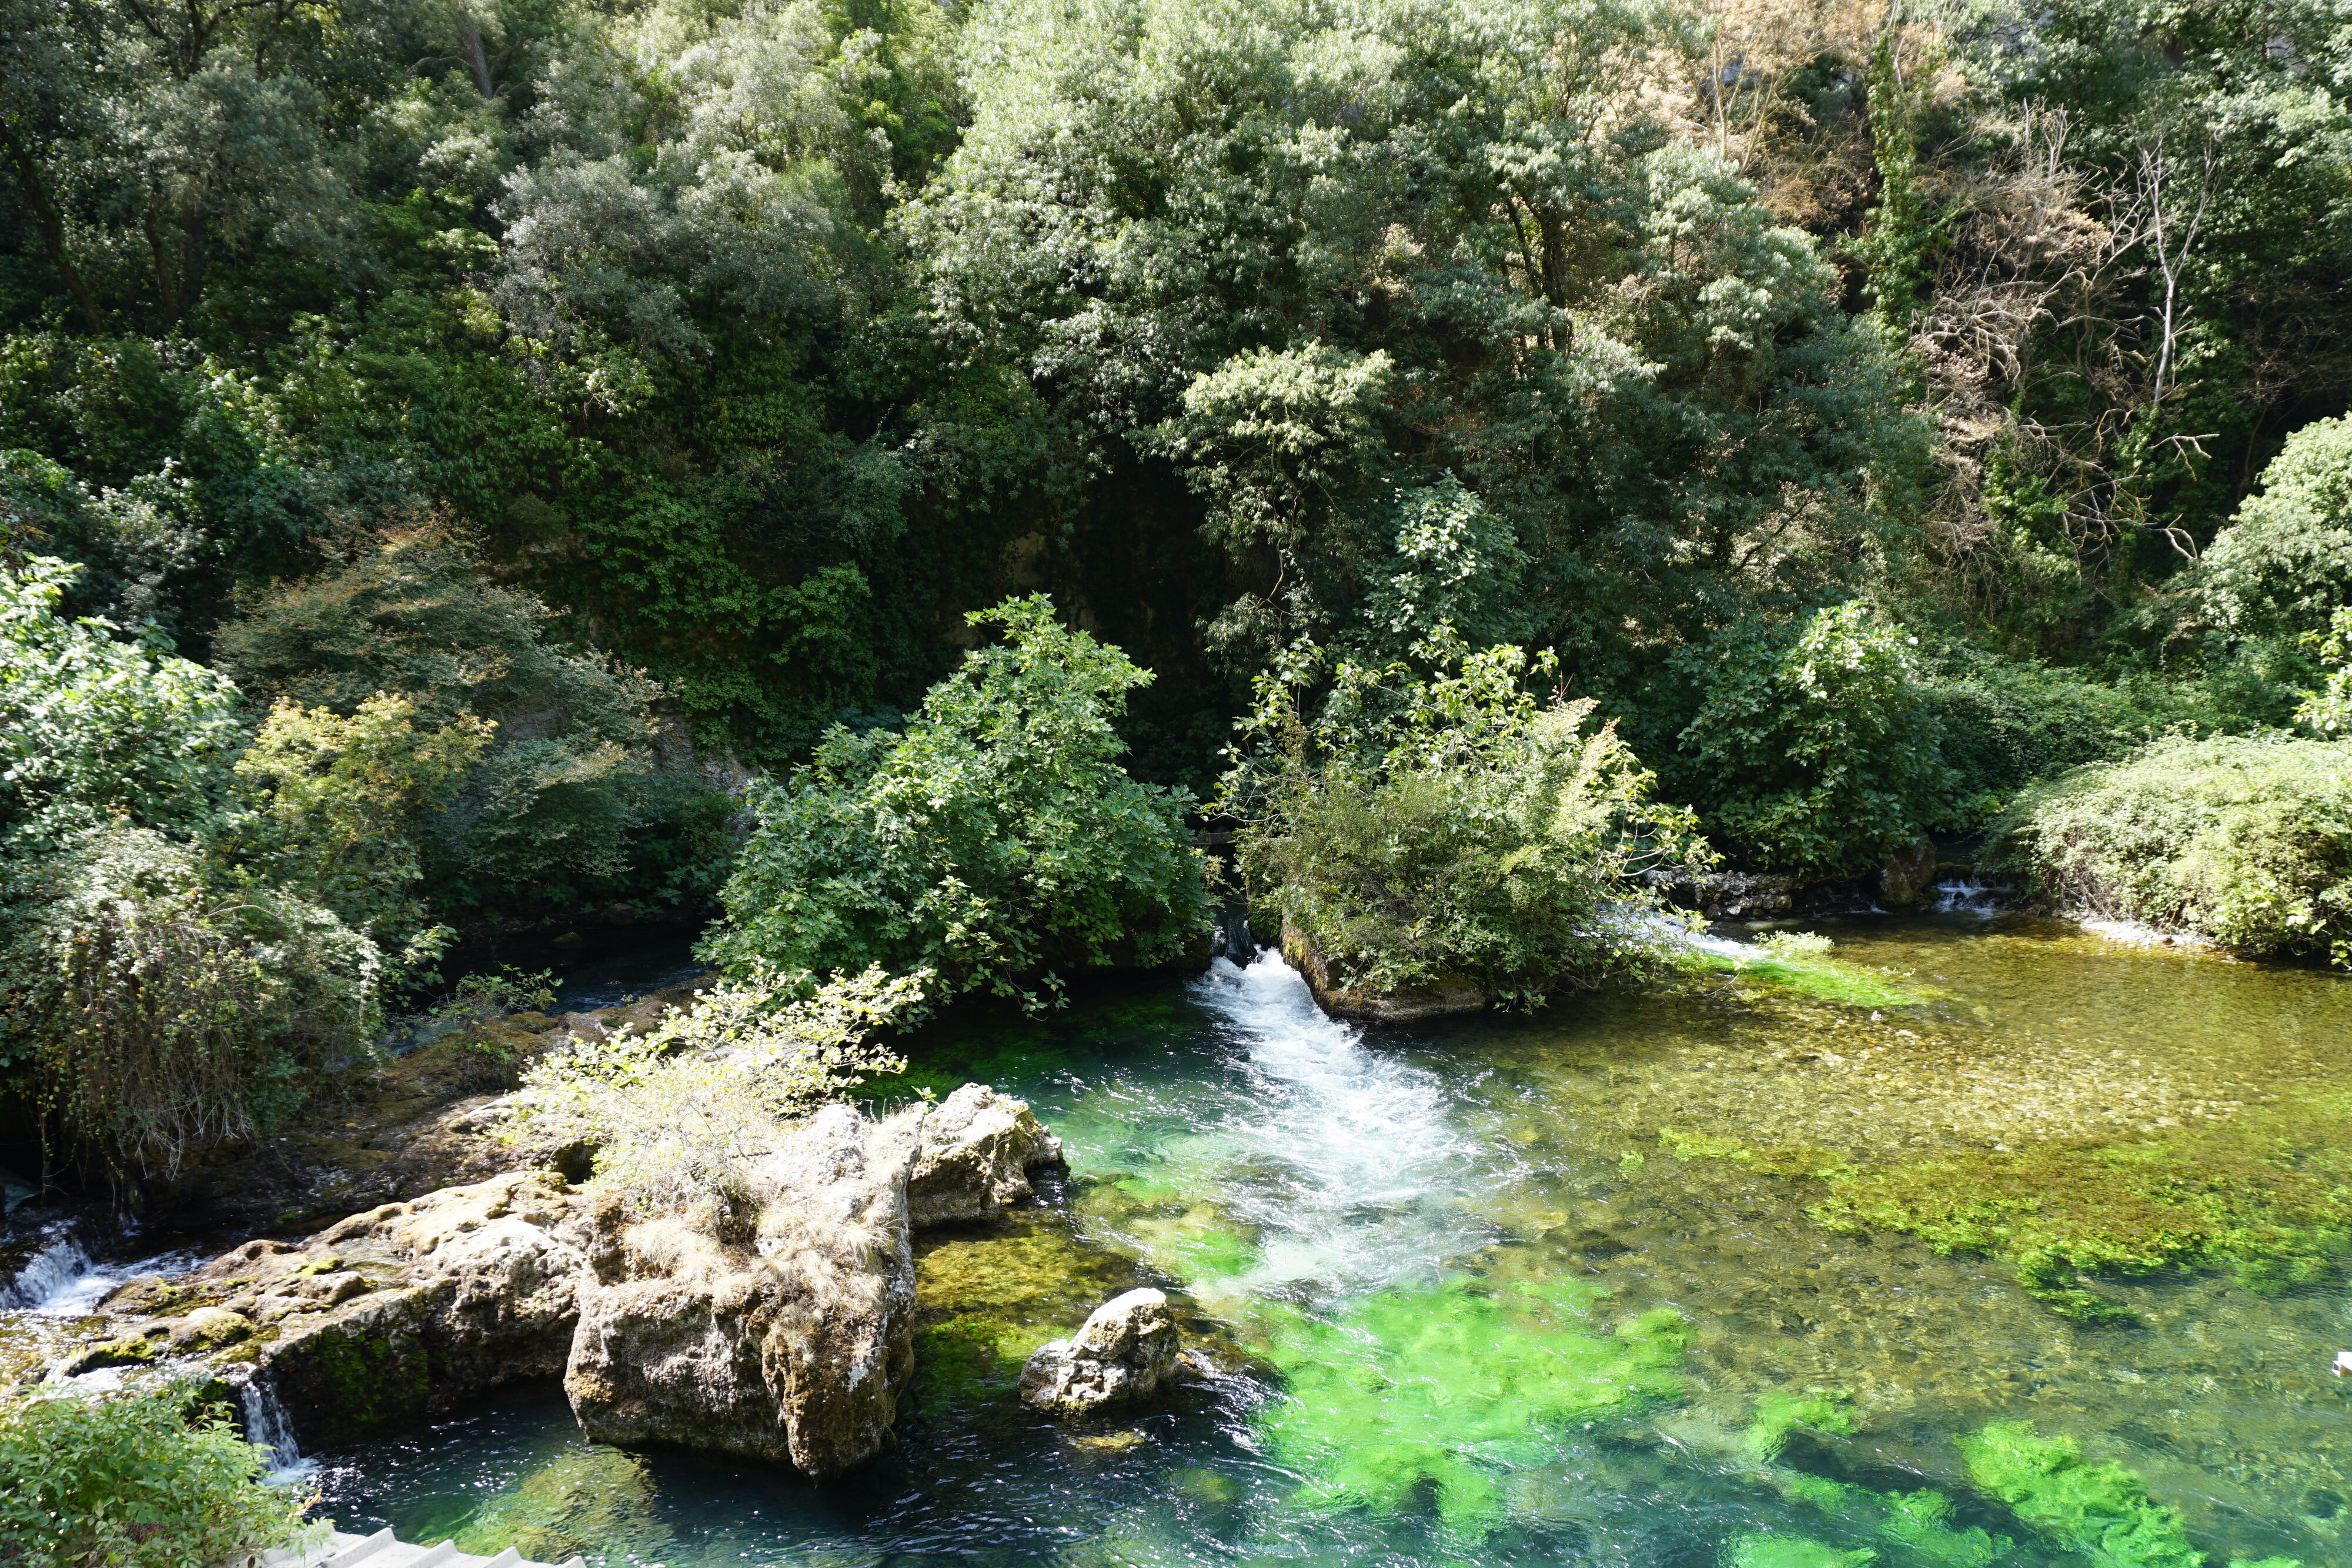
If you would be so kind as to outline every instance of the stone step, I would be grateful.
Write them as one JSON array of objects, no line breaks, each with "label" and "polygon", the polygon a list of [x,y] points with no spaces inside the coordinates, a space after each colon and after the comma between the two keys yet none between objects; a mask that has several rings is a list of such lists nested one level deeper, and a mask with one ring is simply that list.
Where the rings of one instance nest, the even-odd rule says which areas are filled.
[{"label": "stone step", "polygon": [[428,1547],[399,1542],[388,1527],[366,1536],[338,1531],[301,1550],[282,1548],[235,1560],[220,1568],[584,1568],[583,1559],[575,1555],[561,1564],[543,1564],[522,1559],[512,1546],[491,1557],[458,1552],[451,1540]]}]

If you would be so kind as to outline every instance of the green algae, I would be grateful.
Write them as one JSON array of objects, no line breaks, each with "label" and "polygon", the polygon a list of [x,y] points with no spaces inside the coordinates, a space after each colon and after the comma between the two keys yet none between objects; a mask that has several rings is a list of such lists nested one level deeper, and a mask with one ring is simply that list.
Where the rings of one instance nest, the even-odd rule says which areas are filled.
[{"label": "green algae", "polygon": [[2114,1321],[2131,1313],[2084,1287],[2086,1277],[2103,1274],[2139,1275],[2177,1268],[2229,1267],[2247,1287],[2270,1293],[2335,1278],[2352,1239],[2352,1096],[2316,1096],[2289,1110],[2254,1109],[2217,1125],[2183,1130],[2131,1143],[2055,1143],[2018,1150],[1966,1150],[1889,1169],[1837,1173],[1832,1195],[1811,1212],[1834,1228],[1908,1231],[1944,1253],[1979,1252],[2011,1261],[2027,1291],[2078,1321]]},{"label": "green algae", "polygon": [[2267,1294],[2333,1280],[2352,1246],[2352,1095],[2315,1096],[2290,1110],[2254,1109],[2218,1124],[2120,1142],[2058,1142],[2017,1150],[1960,1149],[1927,1160],[1873,1169],[1813,1146],[1755,1146],[1702,1132],[1663,1128],[1659,1141],[1684,1160],[1722,1159],[1772,1176],[1821,1178],[1832,1190],[1807,1212],[1834,1230],[1912,1233],[1943,1254],[1984,1254],[2009,1261],[2025,1292],[2063,1315],[2084,1323],[2137,1323],[2140,1314],[2089,1287],[2097,1275],[2137,1276],[2186,1268],[2228,1268],[2246,1287]]},{"label": "green algae", "polygon": [[1285,1377],[1285,1396],[1261,1411],[1257,1428],[1283,1461],[1309,1478],[1297,1500],[1312,1509],[1392,1515],[1432,1503],[1449,1534],[1480,1538],[1499,1522],[1505,1507],[1500,1475],[1554,1457],[1556,1435],[1571,1425],[1622,1420],[1683,1394],[1675,1371],[1688,1341],[1683,1319],[1671,1309],[1654,1309],[1607,1331],[1591,1319],[1606,1291],[1577,1281],[1496,1288],[1482,1281],[1455,1279],[1430,1288],[1394,1289],[1349,1302],[1327,1317],[1269,1308],[1270,1358]]},{"label": "green algae", "polygon": [[1048,1341],[1070,1333],[1102,1301],[1147,1281],[1130,1259],[1087,1245],[1056,1216],[1023,1216],[986,1230],[927,1239],[917,1247],[916,1375],[909,1395],[911,1407],[929,1416],[961,1416],[1008,1406],[1027,1357]]},{"label": "green algae", "polygon": [[1784,1392],[1768,1394],[1759,1400],[1753,1420],[1743,1435],[1743,1443],[1752,1458],[1765,1463],[1778,1457],[1792,1436],[1801,1430],[1847,1436],[1856,1429],[1848,1394],[1816,1390],[1801,1395]]},{"label": "green algae", "polygon": [[1705,953],[1694,956],[1700,969],[1762,982],[1776,988],[1857,1008],[1908,1008],[1947,998],[1950,993],[1887,970],[1831,956],[1831,940],[1813,933],[1777,933],[1761,943],[1762,957]]},{"label": "green algae", "polygon": [[1735,1541],[1726,1560],[1729,1568],[1867,1568],[1877,1561],[1877,1553],[1867,1547],[1843,1551],[1807,1537],[1773,1533],[1748,1534]]},{"label": "green algae", "polygon": [[[2021,1521],[2062,1549],[2081,1553],[2100,1568],[2206,1568],[2207,1556],[2189,1542],[2178,1510],[2152,1500],[2140,1477],[2115,1461],[2087,1461],[2072,1437],[2041,1434],[2031,1421],[1994,1422],[1961,1442],[1962,1455],[1976,1485],[2010,1506]],[[2292,1559],[2272,1558],[2254,1563],[2235,1563],[2231,1568],[2299,1568]]]},{"label": "green algae", "polygon": [[513,1546],[524,1559],[558,1563],[575,1554],[599,1554],[607,1562],[639,1560],[667,1544],[656,1489],[643,1457],[605,1445],[566,1448],[461,1515],[416,1521],[402,1533],[427,1545],[446,1537],[461,1552],[488,1556]]}]

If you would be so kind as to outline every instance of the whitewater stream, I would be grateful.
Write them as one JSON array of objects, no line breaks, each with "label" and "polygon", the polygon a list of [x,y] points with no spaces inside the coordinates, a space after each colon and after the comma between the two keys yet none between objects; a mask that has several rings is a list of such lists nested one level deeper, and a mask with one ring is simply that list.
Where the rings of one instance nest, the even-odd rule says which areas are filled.
[{"label": "whitewater stream", "polygon": [[[1327,1019],[1276,956],[1150,994],[1086,1001],[1034,1022],[944,1025],[912,1041],[905,1093],[978,1079],[1028,1098],[1065,1141],[1072,1172],[1011,1223],[922,1239],[917,1378],[901,1407],[899,1449],[844,1484],[820,1489],[758,1465],[584,1444],[554,1387],[523,1388],[441,1423],[310,1458],[323,1512],[341,1528],[612,1565],[1038,1563],[1593,1563],[1643,1568],[2062,1568],[2294,1561],[2352,1564],[2352,1385],[2327,1370],[2352,1335],[2341,1258],[2283,1288],[2212,1268],[2094,1281],[2131,1322],[2081,1325],[2025,1293],[2013,1263],[1823,1222],[1836,1183],[1815,1174],[2070,1148],[2135,1161],[2304,1105],[2352,1115],[2352,982],[1999,915],[1968,889],[1944,915],[1822,923],[1843,961],[1903,993],[1839,1000],[1729,974],[1643,996],[1571,999],[1542,1014],[1367,1031]],[[1228,1378],[1150,1415],[1070,1427],[1033,1416],[1010,1394],[1023,1357],[1119,1288],[1166,1285]],[[2094,1555],[2084,1524],[2000,1495],[1980,1459],[1987,1434],[2019,1421],[2078,1450],[2157,1524],[2142,1555]]]}]

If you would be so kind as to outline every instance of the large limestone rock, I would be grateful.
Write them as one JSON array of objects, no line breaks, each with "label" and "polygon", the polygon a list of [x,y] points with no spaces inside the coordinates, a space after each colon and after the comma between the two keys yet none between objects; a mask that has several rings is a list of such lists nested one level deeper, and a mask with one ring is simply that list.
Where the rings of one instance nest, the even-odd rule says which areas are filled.
[{"label": "large limestone rock", "polygon": [[922,1123],[921,1147],[908,1183],[909,1220],[918,1230],[941,1224],[994,1218],[1005,1207],[1033,1195],[1029,1172],[1063,1164],[1060,1141],[1044,1128],[1025,1102],[998,1095],[988,1084],[966,1083],[931,1111]]},{"label": "large limestone rock", "polygon": [[887,1446],[898,1397],[911,1370],[912,1232],[928,1225],[986,1218],[1030,1193],[1029,1172],[1059,1159],[1059,1145],[1022,1102],[969,1084],[938,1106],[873,1121],[841,1104],[774,1132],[773,1151],[750,1166],[750,1200],[724,1213],[645,1213],[611,1196],[593,1204],[557,1170],[527,1169],[367,1210],[297,1244],[258,1239],[232,1249],[184,1280],[133,1280],[105,1302],[115,1336],[53,1365],[56,1374],[166,1363],[236,1384],[267,1378],[306,1450],[342,1442],[390,1423],[437,1415],[513,1379],[562,1374],[584,1433],[599,1440],[709,1448],[789,1464],[814,1477],[839,1474]]},{"label": "large limestone rock", "polygon": [[121,1336],[63,1364],[61,1374],[212,1352],[212,1371],[232,1384],[260,1376],[274,1385],[298,1438],[306,1449],[332,1445],[391,1422],[439,1414],[515,1378],[553,1375],[564,1365],[576,1314],[576,1282],[585,1266],[588,1228],[582,1200],[551,1172],[516,1172],[354,1216],[299,1245],[262,1240],[234,1249],[186,1279],[168,1283],[152,1277],[129,1281],[104,1302],[107,1312],[133,1319]]},{"label": "large limestone rock", "polygon": [[828,1105],[791,1133],[755,1173],[763,1201],[750,1236],[722,1240],[673,1218],[634,1218],[615,1202],[604,1208],[564,1383],[584,1435],[615,1444],[673,1443],[787,1463],[813,1477],[834,1476],[866,1459],[887,1444],[898,1394],[911,1370],[914,1289],[907,1184],[921,1148],[919,1108],[872,1124],[845,1105]]},{"label": "large limestone rock", "polygon": [[1145,1400],[1186,1375],[1190,1369],[1166,1296],[1160,1290],[1145,1288],[1129,1291],[1099,1306],[1070,1339],[1054,1341],[1037,1350],[1025,1365],[1019,1385],[1022,1398],[1034,1406],[1061,1414],[1080,1414]]}]

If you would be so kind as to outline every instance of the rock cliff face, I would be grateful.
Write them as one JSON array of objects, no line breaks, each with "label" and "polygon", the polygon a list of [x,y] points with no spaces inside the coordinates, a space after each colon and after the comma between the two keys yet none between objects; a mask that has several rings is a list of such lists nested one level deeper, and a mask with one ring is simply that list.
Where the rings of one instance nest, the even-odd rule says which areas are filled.
[{"label": "rock cliff face", "polygon": [[58,1364],[57,1374],[162,1362],[200,1365],[228,1385],[268,1378],[304,1448],[337,1444],[391,1422],[439,1414],[512,1379],[562,1374],[584,1433],[598,1440],[709,1448],[789,1464],[815,1478],[841,1473],[885,1448],[912,1364],[913,1232],[929,1224],[988,1218],[1029,1192],[1029,1171],[1059,1160],[1059,1145],[1022,1103],[970,1084],[936,1108],[916,1107],[877,1123],[836,1104],[785,1129],[752,1172],[757,1205],[710,1223],[632,1210],[617,1194],[593,1198],[551,1168],[524,1169],[355,1215],[299,1243],[250,1241],[180,1281],[133,1280],[106,1301],[117,1335]]}]

